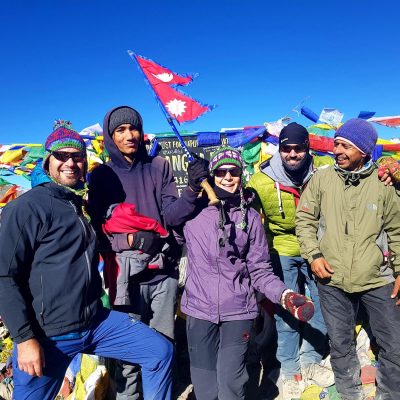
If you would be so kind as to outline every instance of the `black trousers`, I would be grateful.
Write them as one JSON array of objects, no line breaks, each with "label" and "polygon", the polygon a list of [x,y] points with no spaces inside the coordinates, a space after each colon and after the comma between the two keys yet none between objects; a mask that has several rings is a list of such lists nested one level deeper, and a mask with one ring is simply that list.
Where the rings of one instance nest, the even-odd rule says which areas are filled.
[{"label": "black trousers", "polygon": [[393,284],[389,284],[379,288],[357,293],[348,293],[338,288],[318,283],[322,312],[326,324],[331,345],[331,362],[335,377],[336,387],[343,400],[356,400],[363,399],[360,376],[361,369],[356,352],[354,333],[358,309],[361,303],[368,314],[372,332],[380,348],[379,355],[379,365],[377,373],[377,392],[376,399],[383,400],[400,400],[400,307],[395,305],[397,299],[391,299],[390,296],[393,289]]},{"label": "black trousers", "polygon": [[197,400],[243,400],[245,396],[245,385],[248,380],[248,374],[246,368],[246,359],[253,320],[243,320],[222,322],[218,324],[188,316],[186,322],[188,344],[190,363],[191,378]]}]

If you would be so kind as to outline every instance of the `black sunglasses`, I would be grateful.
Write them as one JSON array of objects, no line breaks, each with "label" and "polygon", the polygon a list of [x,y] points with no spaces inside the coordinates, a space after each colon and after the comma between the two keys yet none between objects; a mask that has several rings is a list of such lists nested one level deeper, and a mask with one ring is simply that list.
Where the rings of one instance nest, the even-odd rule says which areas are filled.
[{"label": "black sunglasses", "polygon": [[305,144],[297,145],[281,145],[280,147],[280,151],[282,152],[289,153],[293,150],[297,153],[303,152],[307,151],[308,145],[306,142]]},{"label": "black sunglasses", "polygon": [[242,169],[238,167],[233,167],[235,168],[219,168],[214,171],[214,175],[217,177],[221,178],[225,177],[228,172],[229,172],[232,177],[240,177],[242,174]]},{"label": "black sunglasses", "polygon": [[80,162],[84,162],[86,158],[86,153],[82,152],[70,152],[56,151],[52,151],[51,154],[52,155],[59,161],[63,162],[67,162],[70,158],[76,163]]}]

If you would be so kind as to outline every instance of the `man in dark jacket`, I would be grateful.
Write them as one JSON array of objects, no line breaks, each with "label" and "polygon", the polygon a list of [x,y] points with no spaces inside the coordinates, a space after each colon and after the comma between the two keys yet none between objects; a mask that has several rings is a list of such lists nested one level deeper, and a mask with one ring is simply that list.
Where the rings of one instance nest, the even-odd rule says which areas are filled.
[{"label": "man in dark jacket", "polygon": [[[186,188],[179,199],[171,167],[167,160],[159,156],[153,157],[148,156],[144,144],[143,122],[139,113],[130,107],[120,106],[109,111],[105,116],[103,127],[104,144],[111,160],[105,165],[101,165],[92,172],[89,179],[89,208],[93,223],[100,237],[102,231],[101,226],[111,205],[123,202],[133,204],[137,212],[159,222],[165,227],[173,227],[182,224],[187,216],[194,211],[194,202],[201,189],[199,185],[201,178],[208,175],[208,169],[200,162],[195,162],[189,168],[189,182],[191,186]],[[114,304],[114,308],[129,313],[163,334],[170,339],[174,340],[174,319],[177,287],[176,258],[180,256],[171,234],[168,239],[163,239],[156,232],[140,231],[133,234],[116,234],[108,237],[108,241],[103,237],[101,245],[103,250],[112,250],[117,253],[129,249],[140,250],[150,255],[161,255],[164,260],[164,265],[156,269],[146,268],[129,279],[125,304]],[[141,398],[137,366],[118,364],[116,370],[117,400]],[[112,274],[121,268],[112,253],[105,253],[106,269]]]},{"label": "man in dark jacket", "polygon": [[126,314],[103,309],[100,299],[102,291],[101,279],[98,270],[98,257],[95,249],[96,239],[84,208],[84,197],[87,191],[84,182],[87,164],[85,143],[79,135],[68,126],[59,126],[46,140],[43,168],[50,179],[41,183],[6,206],[1,214],[0,239],[2,246],[0,257],[0,312],[16,344],[13,354],[14,398],[20,400],[53,400],[60,388],[69,363],[77,353],[82,352],[120,359],[141,365],[145,399],[169,399],[171,395],[171,378],[172,346],[166,339],[140,322],[132,319]]}]

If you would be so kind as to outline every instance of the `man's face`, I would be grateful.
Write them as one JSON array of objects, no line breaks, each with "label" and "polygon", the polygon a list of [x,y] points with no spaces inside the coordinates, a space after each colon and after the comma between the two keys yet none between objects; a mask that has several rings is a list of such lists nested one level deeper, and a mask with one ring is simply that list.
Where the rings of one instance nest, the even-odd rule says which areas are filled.
[{"label": "man's face", "polygon": [[356,171],[362,168],[365,162],[366,155],[362,153],[356,148],[352,145],[345,141],[340,139],[335,139],[333,151],[337,165],[341,168],[345,170],[352,171]]},{"label": "man's face", "polygon": [[81,181],[83,181],[86,167],[85,165],[86,159],[86,153],[79,152],[77,149],[66,147],[50,153],[48,168],[49,166],[49,175],[59,184],[70,187],[74,187]]},{"label": "man's face", "polygon": [[300,166],[302,161],[306,156],[308,148],[307,143],[299,145],[297,144],[284,144],[280,146],[279,151],[281,158],[283,162],[288,168],[292,170],[296,170]]},{"label": "man's face", "polygon": [[128,161],[132,162],[133,159],[139,148],[141,137],[141,133],[137,129],[137,128],[130,124],[121,124],[116,128],[112,134],[112,138],[114,142],[119,150]]}]

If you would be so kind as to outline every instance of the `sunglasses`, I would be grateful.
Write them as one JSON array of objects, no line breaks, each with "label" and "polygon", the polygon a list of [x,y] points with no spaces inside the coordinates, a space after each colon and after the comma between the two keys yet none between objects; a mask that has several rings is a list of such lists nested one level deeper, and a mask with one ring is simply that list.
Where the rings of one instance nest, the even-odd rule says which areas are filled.
[{"label": "sunglasses", "polygon": [[289,153],[293,150],[297,153],[303,152],[307,151],[308,145],[306,144],[303,144],[299,145],[281,145],[280,147],[280,151],[282,152]]},{"label": "sunglasses", "polygon": [[70,158],[76,163],[80,162],[84,162],[86,158],[86,153],[82,152],[68,152],[58,151],[54,151],[50,153],[59,161],[63,162],[67,162]]},{"label": "sunglasses", "polygon": [[242,174],[242,169],[238,167],[233,167],[235,168],[219,168],[214,171],[214,175],[219,178],[222,178],[226,176],[228,172],[229,172],[232,177],[240,177]]}]

